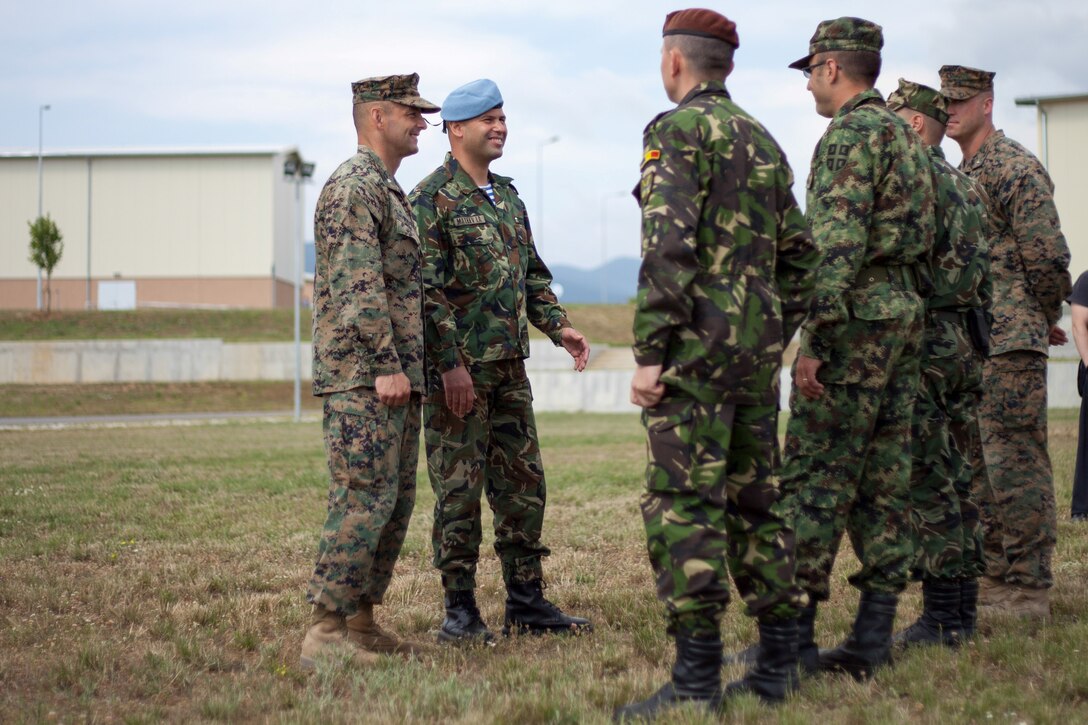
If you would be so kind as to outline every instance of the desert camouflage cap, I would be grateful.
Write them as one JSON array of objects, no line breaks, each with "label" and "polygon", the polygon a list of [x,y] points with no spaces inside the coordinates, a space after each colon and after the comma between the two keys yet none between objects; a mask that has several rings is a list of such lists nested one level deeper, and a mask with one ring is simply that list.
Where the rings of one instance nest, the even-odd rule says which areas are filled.
[{"label": "desert camouflage cap", "polygon": [[992,90],[995,73],[974,68],[956,65],[943,65],[939,71],[941,82],[941,92],[948,100],[963,100],[971,98],[983,91]]},{"label": "desert camouflage cap", "polygon": [[905,107],[930,117],[942,124],[946,124],[948,119],[946,108],[947,104],[941,93],[927,86],[900,78],[898,88],[888,96],[887,105],[890,110],[896,111]]},{"label": "desert camouflage cap", "polygon": [[808,66],[812,57],[817,54],[832,51],[863,51],[880,53],[883,45],[882,27],[870,21],[854,17],[841,17],[837,19],[821,21],[810,41],[808,55],[790,64],[789,68],[802,69]]},{"label": "desert camouflage cap", "polygon": [[440,111],[440,107],[420,97],[418,90],[419,74],[414,73],[406,75],[395,75],[367,78],[352,83],[353,104],[357,104],[377,101],[389,101],[417,108],[423,113],[432,113]]}]

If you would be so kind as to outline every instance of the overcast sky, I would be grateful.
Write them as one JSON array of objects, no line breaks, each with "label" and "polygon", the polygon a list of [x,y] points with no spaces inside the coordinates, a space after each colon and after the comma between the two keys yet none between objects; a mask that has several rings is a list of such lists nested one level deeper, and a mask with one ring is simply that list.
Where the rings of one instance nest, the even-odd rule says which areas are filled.
[{"label": "overcast sky", "polygon": [[[671,107],[659,80],[660,29],[666,12],[685,6],[656,1],[586,0],[470,3],[351,0],[343,2],[94,0],[26,3],[5,0],[0,7],[0,149],[37,150],[39,105],[48,103],[43,141],[47,150],[153,147],[295,146],[318,166],[307,196],[308,215],[323,181],[356,147],[350,116],[350,82],[364,77],[418,71],[423,96],[438,104],[459,84],[484,76],[496,80],[505,98],[509,127],[506,155],[491,168],[513,178],[527,205],[542,255],[548,263],[595,267],[604,257],[638,256],[638,214],[629,192],[638,179],[642,128],[656,114]],[[827,121],[816,115],[802,75],[785,67],[803,54],[819,20],[857,14],[884,26],[884,69],[877,87],[886,95],[901,77],[936,86],[941,64],[958,63],[996,71],[995,124],[1036,151],[1036,111],[1014,105],[1014,98],[1088,92],[1088,3],[1081,0],[921,0],[899,3],[841,1],[751,0],[734,3],[705,3],[736,21],[741,42],[728,86],[734,99],[768,127],[789,155],[801,197],[811,152]],[[419,154],[404,161],[397,175],[406,192],[440,163],[449,145],[438,128],[423,132]],[[958,162],[958,147],[946,140],[946,155]]]}]

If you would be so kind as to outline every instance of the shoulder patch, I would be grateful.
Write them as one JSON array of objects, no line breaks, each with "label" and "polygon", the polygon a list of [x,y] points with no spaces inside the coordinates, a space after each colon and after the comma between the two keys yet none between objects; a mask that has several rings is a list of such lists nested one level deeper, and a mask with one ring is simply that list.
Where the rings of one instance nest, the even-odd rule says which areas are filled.
[{"label": "shoulder patch", "polygon": [[849,154],[851,148],[851,144],[839,143],[832,143],[828,145],[825,158],[825,163],[827,168],[832,171],[837,171],[843,168],[846,164]]},{"label": "shoulder patch", "polygon": [[467,216],[454,217],[451,221],[451,226],[463,226],[484,224],[486,220],[483,215],[471,215]]},{"label": "shoulder patch", "polygon": [[644,157],[641,166],[643,167],[647,164],[653,161],[659,160],[661,156],[660,150],[654,149],[652,150],[648,150],[644,153]]}]

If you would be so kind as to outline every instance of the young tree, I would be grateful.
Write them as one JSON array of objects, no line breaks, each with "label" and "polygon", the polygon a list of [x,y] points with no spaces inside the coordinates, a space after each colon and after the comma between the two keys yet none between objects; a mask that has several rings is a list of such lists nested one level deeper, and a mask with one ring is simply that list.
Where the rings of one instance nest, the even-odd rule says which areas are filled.
[{"label": "young tree", "polygon": [[46,287],[46,312],[51,311],[51,279],[52,271],[60,260],[63,250],[62,236],[54,221],[47,215],[28,223],[30,231],[30,255],[29,260],[40,269],[44,270],[47,278]]}]

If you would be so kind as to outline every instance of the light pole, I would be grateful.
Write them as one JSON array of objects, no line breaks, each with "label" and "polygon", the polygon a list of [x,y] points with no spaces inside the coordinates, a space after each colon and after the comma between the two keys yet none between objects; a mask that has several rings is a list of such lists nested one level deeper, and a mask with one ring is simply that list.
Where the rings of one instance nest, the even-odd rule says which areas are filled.
[{"label": "light pole", "polygon": [[606,284],[606,276],[604,272],[607,256],[607,200],[626,196],[629,192],[621,190],[603,194],[601,198],[601,267],[599,272],[601,303],[603,304],[607,303]]},{"label": "light pole", "polygon": [[[51,106],[47,104],[39,105],[39,128],[38,161],[38,218],[41,218],[43,213],[43,126],[44,112],[50,110]],[[36,298],[36,307],[39,312],[42,308],[42,271],[40,266],[37,275]]]},{"label": "light pole", "polygon": [[293,154],[284,162],[284,175],[294,181],[296,189],[297,236],[294,244],[295,250],[294,299],[293,307],[295,360],[295,374],[293,396],[293,415],[295,423],[301,420],[301,374],[302,370],[300,328],[300,304],[302,279],[303,215],[302,186],[306,179],[312,177],[315,165],[311,162],[306,162],[297,154]]},{"label": "light pole", "polygon": [[543,183],[544,185],[543,164],[543,150],[545,146],[553,144],[560,140],[559,136],[555,135],[539,143],[537,149],[537,208],[536,213],[538,217],[538,221],[537,232],[534,236],[536,240],[541,240],[543,236],[544,212],[543,213],[544,202]]}]

